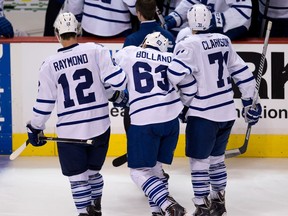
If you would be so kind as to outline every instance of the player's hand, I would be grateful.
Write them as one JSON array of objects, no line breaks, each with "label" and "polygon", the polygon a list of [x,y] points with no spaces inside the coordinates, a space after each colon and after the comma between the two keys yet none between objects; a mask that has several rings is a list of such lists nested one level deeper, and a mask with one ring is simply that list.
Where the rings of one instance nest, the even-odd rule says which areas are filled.
[{"label": "player's hand", "polygon": [[33,128],[31,124],[29,123],[26,125],[27,129],[28,137],[29,141],[33,146],[37,147],[42,146],[46,144],[46,141],[41,141],[39,140],[39,136],[44,136],[43,130],[40,130]]},{"label": "player's hand", "polygon": [[225,24],[225,18],[223,14],[224,13],[214,12],[212,15],[212,17],[210,25],[209,32],[214,32],[223,33],[223,29]]},{"label": "player's hand", "polygon": [[80,23],[82,22],[83,13],[82,13],[75,15],[76,20]]},{"label": "player's hand", "polygon": [[179,120],[183,123],[187,123],[187,118],[186,116],[188,109],[189,111],[189,107],[188,106],[184,106],[181,112],[178,116]]},{"label": "player's hand", "polygon": [[165,22],[164,26],[162,27],[165,28],[167,30],[177,27],[180,27],[178,26],[182,25],[182,19],[178,13],[174,11],[169,14],[169,15],[164,18]]},{"label": "player's hand", "polygon": [[0,17],[0,35],[2,35],[6,38],[13,38],[14,36],[14,31],[12,25],[8,19],[7,19],[3,16],[4,17]]},{"label": "player's hand", "polygon": [[253,108],[252,105],[252,99],[250,98],[248,99],[242,99],[243,108],[242,111],[242,116],[244,117],[245,121],[246,122],[250,125],[254,125],[258,122],[260,117],[261,117],[262,109],[261,104],[259,103],[256,104],[256,107]]},{"label": "player's hand", "polygon": [[113,102],[114,107],[121,107],[125,108],[129,107],[129,95],[127,90],[126,89],[122,91],[118,91],[118,90],[114,92],[113,96],[108,100],[111,102]]}]

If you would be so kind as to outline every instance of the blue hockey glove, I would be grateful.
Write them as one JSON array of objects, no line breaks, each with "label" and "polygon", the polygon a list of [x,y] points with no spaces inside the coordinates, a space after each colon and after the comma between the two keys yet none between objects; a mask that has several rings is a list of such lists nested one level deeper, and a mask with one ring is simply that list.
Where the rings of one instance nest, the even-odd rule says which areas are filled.
[{"label": "blue hockey glove", "polygon": [[182,123],[187,123],[187,119],[186,116],[187,112],[189,109],[189,107],[188,106],[184,106],[184,107],[181,112],[178,116],[178,117]]},{"label": "blue hockey glove", "polygon": [[113,96],[108,100],[111,102],[113,102],[114,107],[121,107],[125,108],[129,107],[129,95],[127,90],[126,89],[122,91],[118,91],[118,90],[114,92]]},{"label": "blue hockey glove", "polygon": [[82,22],[83,13],[82,13],[75,15],[76,20],[80,23]]},{"label": "blue hockey glove", "polygon": [[2,35],[7,38],[13,38],[14,36],[14,31],[11,23],[3,16],[4,17],[0,17],[0,35]]},{"label": "blue hockey glove", "polygon": [[39,140],[39,136],[44,136],[43,130],[39,130],[32,127],[32,125],[28,123],[26,126],[27,128],[28,137],[29,141],[33,146],[37,147],[42,146],[46,144],[46,141],[41,141]]},{"label": "blue hockey glove", "polygon": [[242,99],[243,108],[242,111],[242,115],[247,123],[251,125],[255,125],[258,122],[262,112],[262,108],[260,103],[257,103],[255,108],[252,107],[252,99],[250,98],[246,99]]},{"label": "blue hockey glove", "polygon": [[225,25],[225,18],[223,14],[223,13],[216,12],[212,14],[212,17],[210,25],[209,32],[223,33],[223,29]]},{"label": "blue hockey glove", "polygon": [[174,11],[172,12],[167,16],[163,19],[165,20],[164,29],[168,30],[173,28],[178,27],[182,25],[182,19],[178,13]]}]

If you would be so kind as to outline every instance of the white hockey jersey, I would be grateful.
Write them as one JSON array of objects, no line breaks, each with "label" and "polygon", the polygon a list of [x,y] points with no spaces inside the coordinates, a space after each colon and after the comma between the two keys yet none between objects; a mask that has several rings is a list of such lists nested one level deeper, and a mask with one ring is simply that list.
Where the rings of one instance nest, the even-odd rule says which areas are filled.
[{"label": "white hockey jersey", "polygon": [[0,17],[4,16],[4,0],[0,0]]},{"label": "white hockey jersey", "polygon": [[223,14],[225,18],[225,25],[223,29],[224,34],[227,31],[241,26],[245,26],[248,30],[249,29],[251,22],[252,7],[252,3],[251,0],[240,1],[238,0],[207,0],[203,1],[191,0],[182,0],[175,10],[181,17],[183,19],[183,23],[187,21],[187,13],[190,8],[195,4],[200,3],[204,4],[208,6],[212,13],[214,12],[218,12],[223,13]]},{"label": "white hockey jersey", "polygon": [[136,0],[74,0],[66,0],[63,10],[65,12],[72,12],[74,15],[83,14],[81,25],[84,30],[92,34],[105,37],[114,36],[124,31],[132,28],[131,24],[131,20],[130,13],[136,16],[136,12],[135,5]]},{"label": "white hockey jersey", "polygon": [[184,77],[187,74],[192,74],[196,79],[198,90],[196,95],[190,104],[187,116],[197,116],[214,121],[222,122],[236,119],[236,109],[234,103],[231,79],[233,79],[242,94],[242,98],[253,98],[255,89],[256,82],[252,73],[244,61],[239,56],[232,47],[230,39],[226,36],[221,34],[212,34],[208,33],[206,34],[192,35],[187,37],[175,46],[173,59],[168,68],[168,78],[174,85],[178,84]]},{"label": "white hockey jersey", "polygon": [[[270,0],[269,2],[269,6],[267,12],[267,16],[271,18],[282,19],[287,19],[288,17],[288,1],[282,0]],[[268,1],[264,0],[259,0],[259,10],[262,15],[264,15],[265,8]]]},{"label": "white hockey jersey", "polygon": [[64,138],[87,139],[97,136],[105,132],[110,125],[109,114],[108,101],[105,90],[104,83],[108,84],[114,89],[123,90],[126,86],[126,76],[120,67],[113,63],[109,50],[101,45],[94,43],[87,43],[79,45],[79,44],[57,50],[59,52],[45,60],[41,67],[39,77],[38,96],[35,104],[33,108],[33,117],[30,124],[37,129],[45,129],[45,122],[48,120],[55,105],[57,102],[57,114],[58,118],[57,127],[57,132],[58,136]]},{"label": "white hockey jersey", "polygon": [[[128,46],[115,53],[115,60],[126,73],[128,80],[127,88],[129,93],[129,100],[131,124],[136,125],[144,125],[165,122],[177,118],[183,107],[183,105],[180,100],[180,96],[176,90],[167,79],[167,70],[168,65],[172,60],[172,53],[161,52],[150,48],[144,48],[133,46]],[[192,85],[196,83],[188,84],[188,85]]]}]

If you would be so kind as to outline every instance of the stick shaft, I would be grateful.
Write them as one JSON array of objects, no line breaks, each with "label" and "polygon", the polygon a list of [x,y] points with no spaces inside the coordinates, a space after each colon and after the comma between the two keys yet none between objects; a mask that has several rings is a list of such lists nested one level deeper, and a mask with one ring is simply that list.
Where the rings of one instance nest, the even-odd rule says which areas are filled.
[{"label": "stick shaft", "polygon": [[87,144],[92,145],[93,141],[94,140],[89,140],[75,139],[65,138],[49,137],[39,137],[39,140],[42,141],[52,141],[57,142],[72,143]]}]

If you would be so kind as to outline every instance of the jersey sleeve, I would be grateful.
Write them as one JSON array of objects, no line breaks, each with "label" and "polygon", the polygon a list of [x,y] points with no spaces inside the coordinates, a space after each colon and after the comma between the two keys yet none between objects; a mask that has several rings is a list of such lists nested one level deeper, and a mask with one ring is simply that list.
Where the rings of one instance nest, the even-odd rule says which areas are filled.
[{"label": "jersey sleeve", "polygon": [[137,0],[123,0],[123,2],[127,5],[129,10],[131,13],[132,14],[135,16],[137,16],[136,11],[135,5],[136,1]]},{"label": "jersey sleeve", "polygon": [[54,108],[57,96],[57,87],[50,72],[49,65],[47,62],[44,62],[40,68],[38,84],[38,92],[37,96],[36,101],[33,107],[33,117],[31,120],[31,126],[37,129],[44,130],[45,128],[45,124],[49,118]]},{"label": "jersey sleeve", "polygon": [[103,46],[100,50],[99,54],[98,63],[100,71],[101,77],[102,82],[110,85],[112,89],[117,90],[123,90],[126,88],[127,80],[126,75],[120,66],[116,64],[112,58],[108,49],[104,47]]},{"label": "jersey sleeve", "polygon": [[240,1],[236,0],[226,0],[226,4],[229,6],[226,10],[222,12],[224,16],[225,20],[225,23],[223,31],[224,33],[232,29],[243,26],[247,29],[250,27],[252,12],[252,4],[251,0]]},{"label": "jersey sleeve", "polygon": [[82,14],[83,10],[84,2],[84,0],[66,0],[63,6],[62,12],[70,12],[74,14],[75,15]]},{"label": "jersey sleeve", "polygon": [[241,93],[242,98],[252,98],[254,95],[256,82],[253,74],[247,65],[244,61],[236,52],[233,48],[231,45],[227,64],[227,68],[234,82],[239,89]]},{"label": "jersey sleeve", "polygon": [[176,44],[173,54],[173,59],[171,63],[170,62],[167,72],[169,81],[175,86],[188,74],[192,74],[193,70],[197,70],[195,66],[193,66],[193,61],[190,56],[194,56],[193,51],[193,49],[187,49],[185,41]]},{"label": "jersey sleeve", "polygon": [[0,17],[4,16],[4,0],[0,0]]},{"label": "jersey sleeve", "polygon": [[197,84],[196,80],[193,75],[189,74],[190,75],[185,75],[184,79],[179,82],[177,86],[180,92],[180,97],[182,102],[185,106],[189,106],[190,104],[197,92]]}]

